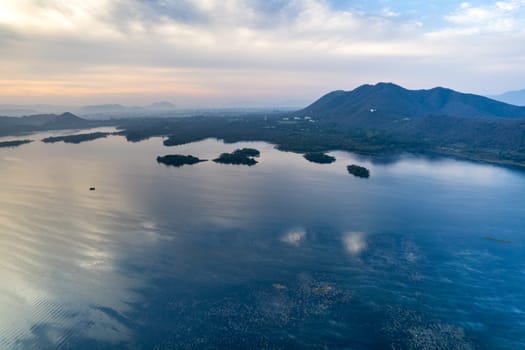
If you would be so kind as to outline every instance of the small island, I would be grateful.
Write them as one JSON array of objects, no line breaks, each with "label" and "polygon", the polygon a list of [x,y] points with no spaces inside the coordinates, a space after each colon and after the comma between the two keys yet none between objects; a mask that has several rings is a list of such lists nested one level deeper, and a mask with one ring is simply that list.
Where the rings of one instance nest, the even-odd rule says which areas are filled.
[{"label": "small island", "polygon": [[212,161],[223,164],[244,165],[252,166],[258,163],[253,157],[259,157],[261,153],[257,150],[252,148],[244,148],[242,149],[238,149],[231,153],[223,153],[217,158]]},{"label": "small island", "polygon": [[20,146],[24,144],[30,143],[33,141],[31,140],[11,140],[13,141],[8,141],[0,142],[0,148],[9,148],[16,147]]},{"label": "small island", "polygon": [[369,170],[367,168],[353,164],[348,166],[347,165],[347,169],[348,173],[353,175],[357,177],[365,178],[369,178],[370,174]]},{"label": "small island", "polygon": [[82,134],[62,136],[53,137],[49,137],[42,139],[42,142],[47,143],[51,143],[62,142],[67,143],[78,144],[84,142],[95,140],[101,138],[105,138],[109,135],[111,135],[114,133],[100,132],[96,132],[92,133]]},{"label": "small island", "polygon": [[156,160],[159,164],[160,163],[164,164],[168,166],[182,167],[184,165],[191,165],[206,161],[208,160],[200,159],[191,155],[178,155],[176,154],[174,155],[158,156]]},{"label": "small island", "polygon": [[334,157],[321,152],[310,152],[303,155],[304,158],[311,162],[321,164],[328,164],[332,163],[336,161],[336,158]]}]

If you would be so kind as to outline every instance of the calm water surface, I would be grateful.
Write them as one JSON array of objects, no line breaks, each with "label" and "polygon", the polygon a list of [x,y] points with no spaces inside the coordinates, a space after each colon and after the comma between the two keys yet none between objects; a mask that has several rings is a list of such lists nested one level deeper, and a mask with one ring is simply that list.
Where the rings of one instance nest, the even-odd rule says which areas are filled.
[{"label": "calm water surface", "polygon": [[[167,149],[158,137],[139,143],[129,143],[117,136],[76,145],[32,143],[0,152],[0,349],[153,349],[240,348],[451,349],[524,349],[525,345],[525,174],[511,170],[466,162],[407,157],[388,163],[375,163],[344,152],[332,152],[338,161],[329,165],[310,164],[298,154],[281,152],[266,143],[225,144],[214,139]],[[210,162],[177,168],[156,164],[155,157],[172,153],[189,154],[208,159],[246,145],[261,150],[260,163],[252,167],[223,165]],[[346,164],[364,164],[373,174],[367,181],[346,174]],[[36,141],[49,134],[34,135]]]}]

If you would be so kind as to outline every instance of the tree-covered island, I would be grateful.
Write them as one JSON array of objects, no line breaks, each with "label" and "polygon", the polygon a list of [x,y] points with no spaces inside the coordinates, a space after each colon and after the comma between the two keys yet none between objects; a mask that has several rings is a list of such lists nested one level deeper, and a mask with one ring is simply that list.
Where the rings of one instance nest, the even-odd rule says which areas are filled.
[{"label": "tree-covered island", "polygon": [[231,153],[223,153],[217,158],[212,161],[223,164],[244,165],[252,166],[258,163],[253,157],[259,157],[261,153],[257,150],[252,148],[244,148],[242,149],[238,149]]},{"label": "tree-covered island", "polygon": [[6,141],[0,142],[0,148],[9,148],[16,147],[32,142],[32,140],[14,140],[10,141]]},{"label": "tree-covered island", "polygon": [[191,155],[178,155],[176,154],[174,155],[158,156],[156,160],[159,164],[160,163],[170,166],[181,167],[184,165],[191,165],[206,161],[208,161],[204,159],[200,159]]},{"label": "tree-covered island", "polygon": [[309,161],[315,163],[324,164],[328,164],[332,163],[336,161],[336,158],[334,157],[321,152],[310,152],[303,155],[303,157]]},{"label": "tree-covered island", "polygon": [[347,165],[347,169],[348,173],[353,175],[357,177],[365,178],[369,178],[370,174],[369,170],[367,168],[353,164],[348,166]]},{"label": "tree-covered island", "polygon": [[51,143],[62,142],[67,143],[78,144],[84,142],[95,140],[101,138],[105,138],[114,133],[102,132],[95,132],[93,133],[79,134],[53,137],[49,137],[42,139],[42,142],[47,143]]}]

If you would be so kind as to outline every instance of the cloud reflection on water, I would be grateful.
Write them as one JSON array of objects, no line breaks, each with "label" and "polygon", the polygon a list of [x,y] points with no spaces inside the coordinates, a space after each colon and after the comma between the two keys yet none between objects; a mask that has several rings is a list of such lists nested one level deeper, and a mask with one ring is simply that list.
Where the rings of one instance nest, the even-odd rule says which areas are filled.
[{"label": "cloud reflection on water", "polygon": [[306,235],[306,231],[302,228],[295,228],[286,233],[282,238],[282,241],[291,245],[295,246],[299,246],[301,242],[305,237]]},{"label": "cloud reflection on water", "polygon": [[[141,220],[135,209],[128,206],[131,201],[124,192],[107,190],[90,193],[86,188],[97,176],[116,177],[102,162],[92,162],[81,159],[74,162],[74,149],[69,149],[72,156],[69,160],[66,152],[59,156],[56,151],[66,149],[67,145],[56,147],[52,150],[44,145],[36,143],[25,149],[20,149],[16,158],[22,160],[12,165],[7,164],[2,170],[2,196],[0,200],[0,253],[2,257],[0,264],[0,309],[3,315],[0,319],[0,348],[25,348],[39,343],[57,347],[64,339],[52,334],[66,334],[73,328],[77,337],[83,336],[108,342],[129,340],[130,331],[118,320],[93,309],[92,306],[108,306],[123,315],[130,310],[130,305],[137,297],[135,290],[144,282],[125,273],[119,265],[124,258],[126,245],[130,242],[139,241],[143,230],[154,231],[154,226],[150,225],[146,228],[137,227],[136,222]],[[41,158],[44,147],[52,154]]]},{"label": "cloud reflection on water", "polygon": [[[472,215],[489,208],[490,202],[484,202],[485,192],[477,193],[486,183],[500,184],[501,178],[516,179],[505,170],[459,162],[432,167],[429,161],[410,159],[384,166],[378,165],[373,177],[365,182],[348,176],[344,167],[358,158],[346,153],[337,152],[338,162],[326,167],[309,163],[297,154],[278,152],[272,145],[261,143],[226,144],[213,140],[171,148],[163,147],[159,138],[132,145],[118,136],[79,145],[33,143],[9,152],[9,157],[22,160],[17,162],[5,162],[0,170],[2,176],[0,206],[0,311],[0,346],[11,347],[18,340],[36,343],[44,337],[50,342],[61,342],[66,334],[112,343],[131,340],[133,334],[126,321],[143,295],[137,291],[150,286],[150,278],[178,279],[194,278],[203,283],[240,283],[246,279],[258,279],[260,271],[273,273],[290,267],[271,254],[279,240],[297,249],[286,251],[294,255],[293,263],[319,261],[319,256],[325,257],[328,268],[332,267],[334,254],[357,256],[373,248],[372,237],[364,233],[410,228],[412,221],[426,224],[439,215],[443,221],[457,222],[457,203],[445,201],[449,206],[435,206],[441,193],[427,189],[427,179],[444,165],[438,178],[443,188],[457,190],[455,182],[447,182],[449,176],[462,181],[458,186],[470,192],[461,204],[476,203]],[[245,145],[261,149],[261,162],[254,167],[226,166],[209,162],[181,169],[158,166],[154,158],[161,154],[180,153],[209,158]],[[409,245],[402,261],[411,266],[418,262],[419,252]],[[418,189],[428,197],[427,202],[417,202],[411,195]],[[468,182],[472,169],[489,173],[475,178],[483,180]],[[498,198],[503,201],[516,195],[498,191]],[[479,218],[479,225],[490,224],[491,217]],[[323,232],[335,235],[324,241]],[[357,230],[340,234],[349,226]],[[97,191],[88,192],[90,185],[96,185]],[[407,185],[394,186],[388,180]],[[461,216],[468,219],[470,214],[462,212]]]},{"label": "cloud reflection on water", "polygon": [[343,235],[343,243],[346,251],[350,254],[356,256],[362,253],[367,248],[367,244],[366,239],[364,233],[360,232],[348,232]]}]

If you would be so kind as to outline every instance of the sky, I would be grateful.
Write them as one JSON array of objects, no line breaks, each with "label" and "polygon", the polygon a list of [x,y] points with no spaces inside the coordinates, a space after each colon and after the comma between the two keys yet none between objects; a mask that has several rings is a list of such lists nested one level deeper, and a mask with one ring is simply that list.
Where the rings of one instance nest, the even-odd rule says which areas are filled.
[{"label": "sky", "polygon": [[481,1],[466,2],[445,0],[385,0],[371,1],[349,0],[0,0],[0,103],[34,104],[39,103],[70,105],[114,103],[141,105],[163,100],[172,102],[181,107],[232,107],[303,106],[332,90],[350,90],[364,83],[393,82],[411,89],[419,89],[443,86],[466,92],[489,95],[525,88],[525,0]]}]

